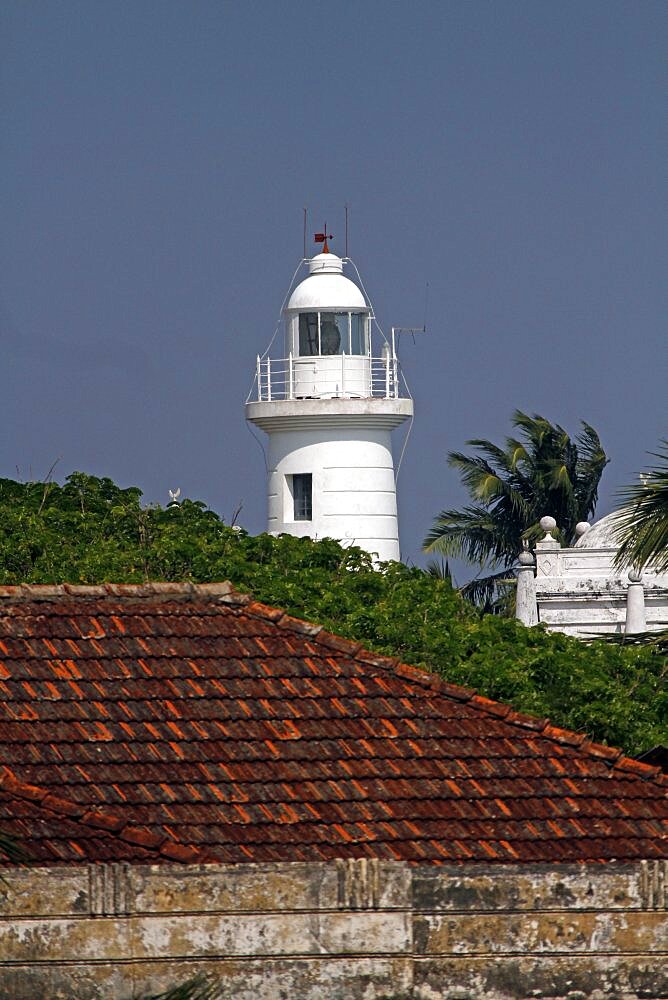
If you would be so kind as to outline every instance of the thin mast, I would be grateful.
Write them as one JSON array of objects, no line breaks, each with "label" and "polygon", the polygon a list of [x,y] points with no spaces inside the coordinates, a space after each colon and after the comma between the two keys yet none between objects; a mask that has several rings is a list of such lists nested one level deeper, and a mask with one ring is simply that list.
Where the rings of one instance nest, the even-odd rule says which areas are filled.
[{"label": "thin mast", "polygon": [[348,213],[349,209],[347,201],[345,204],[345,257],[348,258]]}]

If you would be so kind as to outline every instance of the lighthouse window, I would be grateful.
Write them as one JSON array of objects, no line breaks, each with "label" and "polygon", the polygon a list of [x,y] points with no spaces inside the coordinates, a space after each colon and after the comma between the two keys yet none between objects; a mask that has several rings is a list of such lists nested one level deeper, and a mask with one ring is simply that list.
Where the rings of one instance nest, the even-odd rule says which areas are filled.
[{"label": "lighthouse window", "polygon": [[352,313],[351,318],[350,353],[354,355],[364,355],[368,353],[367,322],[367,318],[365,314],[360,314]]},{"label": "lighthouse window", "polygon": [[367,315],[345,312],[299,313],[299,357],[340,355],[344,353],[357,355],[368,354]]},{"label": "lighthouse window", "polygon": [[321,355],[336,355],[344,352],[349,353],[349,345],[348,326],[349,318],[348,313],[321,313]]},{"label": "lighthouse window", "polygon": [[294,521],[308,521],[312,520],[312,474],[293,474],[292,480],[294,507]]},{"label": "lighthouse window", "polygon": [[299,356],[311,356],[319,354],[319,345],[318,312],[311,313],[301,313],[299,316]]}]

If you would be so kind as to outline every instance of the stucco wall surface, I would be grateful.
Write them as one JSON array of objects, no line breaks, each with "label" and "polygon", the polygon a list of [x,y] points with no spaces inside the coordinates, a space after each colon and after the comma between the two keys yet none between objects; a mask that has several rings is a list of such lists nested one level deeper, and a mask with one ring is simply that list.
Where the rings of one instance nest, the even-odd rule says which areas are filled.
[{"label": "stucco wall surface", "polygon": [[418,1000],[515,1000],[519,998],[566,998],[570,1000],[668,997],[668,862],[626,864],[542,866],[410,866],[404,863],[363,861],[155,867],[123,864],[7,871],[0,887],[0,1000],[121,1000],[168,987],[204,969],[221,977],[222,996],[242,1000],[378,1000],[385,996],[410,996]]}]

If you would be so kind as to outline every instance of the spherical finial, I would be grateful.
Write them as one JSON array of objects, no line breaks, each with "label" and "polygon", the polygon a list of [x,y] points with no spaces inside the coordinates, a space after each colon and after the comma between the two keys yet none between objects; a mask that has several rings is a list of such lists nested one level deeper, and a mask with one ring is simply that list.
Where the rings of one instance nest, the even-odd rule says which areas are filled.
[{"label": "spherical finial", "polygon": [[642,577],[640,571],[636,569],[631,569],[628,574],[630,583],[640,583]]},{"label": "spherical finial", "polygon": [[534,566],[534,558],[532,553],[528,550],[523,550],[519,555],[518,560],[521,566]]},{"label": "spherical finial", "polygon": [[552,532],[556,527],[556,520],[551,516],[548,515],[541,518],[539,523],[542,530],[548,533]]},{"label": "spherical finial", "polygon": [[591,527],[590,523],[586,521],[579,521],[575,526],[575,532],[578,537],[581,537],[589,531]]}]

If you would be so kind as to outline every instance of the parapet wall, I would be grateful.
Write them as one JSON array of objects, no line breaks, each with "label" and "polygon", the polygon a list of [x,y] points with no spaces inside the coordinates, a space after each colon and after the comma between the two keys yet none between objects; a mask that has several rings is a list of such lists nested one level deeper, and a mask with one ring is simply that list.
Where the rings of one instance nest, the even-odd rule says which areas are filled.
[{"label": "parapet wall", "polygon": [[549,866],[411,866],[399,863],[358,860],[319,863],[177,866],[88,865],[77,868],[10,869],[0,885],[0,1000],[122,1000],[167,988],[201,970],[220,976],[223,997],[238,1000],[372,1000],[395,996],[429,1000],[512,1000],[527,998],[621,999],[668,997],[668,861]]},{"label": "parapet wall", "polygon": [[[536,567],[535,588],[539,619],[548,629],[582,637],[604,634],[623,634],[626,627],[628,589],[629,585],[628,570],[620,571],[613,566],[617,548],[561,548],[539,543],[536,548]],[[654,631],[668,628],[668,576],[645,571],[642,578],[645,616],[647,631]]]}]

